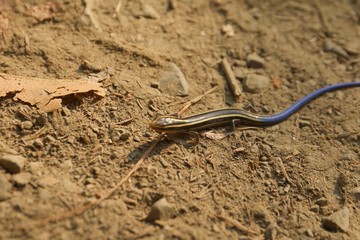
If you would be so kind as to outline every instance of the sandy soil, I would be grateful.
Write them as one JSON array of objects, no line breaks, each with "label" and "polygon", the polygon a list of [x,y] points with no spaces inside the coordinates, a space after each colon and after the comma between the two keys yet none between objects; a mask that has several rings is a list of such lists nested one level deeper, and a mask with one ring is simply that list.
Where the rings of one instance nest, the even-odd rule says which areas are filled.
[{"label": "sandy soil", "polygon": [[[114,12],[118,0],[100,1],[60,1],[56,4],[45,1],[8,1],[0,1],[1,54],[0,58],[1,72],[19,76],[77,80],[106,67],[112,71],[112,76],[102,83],[107,92],[105,98],[77,97],[64,102],[63,108],[47,114],[33,106],[12,99],[11,94],[0,99],[0,140],[5,150],[17,152],[26,159],[20,174],[12,174],[0,167],[0,239],[360,239],[359,189],[360,185],[360,88],[329,93],[313,102],[286,121],[272,128],[240,130],[221,140],[202,138],[196,146],[180,143],[179,138],[163,140],[130,178],[112,195],[100,204],[74,216],[70,212],[102,197],[128,173],[158,134],[150,130],[148,124],[158,114],[179,112],[184,103],[217,85],[217,90],[189,108],[184,116],[227,106],[229,92],[220,63],[224,57],[228,60],[240,84],[245,86],[241,76],[254,73],[268,77],[271,82],[261,91],[253,93],[245,90],[232,106],[260,114],[272,114],[280,111],[305,95],[326,85],[360,79],[359,55],[360,45],[360,1],[277,1],[175,0],[123,1],[119,12]],[[184,74],[190,87],[187,97],[158,90],[156,86],[167,70],[170,63],[175,63]],[[153,204],[164,197],[167,203],[161,207],[162,214],[157,221],[145,221]],[[255,69],[247,66],[247,56],[257,53],[265,62],[265,66]],[[81,66],[85,60],[92,66],[85,72]],[[341,212],[334,224],[325,224]],[[230,131],[216,128],[215,133]],[[57,221],[49,221],[60,216]]]}]

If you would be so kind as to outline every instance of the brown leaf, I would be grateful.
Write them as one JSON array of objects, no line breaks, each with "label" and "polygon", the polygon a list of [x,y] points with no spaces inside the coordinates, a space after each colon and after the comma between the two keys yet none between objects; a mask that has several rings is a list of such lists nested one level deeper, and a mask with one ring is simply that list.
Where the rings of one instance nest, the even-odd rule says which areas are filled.
[{"label": "brown leaf", "polygon": [[4,97],[8,94],[15,93],[13,100],[20,100],[36,106],[41,110],[48,112],[61,108],[62,97],[74,94],[92,92],[96,95],[101,97],[105,96],[105,90],[102,88],[100,83],[82,80],[70,80],[64,79],[58,80],[34,78],[30,78],[21,76],[17,76],[0,73],[0,97]]}]

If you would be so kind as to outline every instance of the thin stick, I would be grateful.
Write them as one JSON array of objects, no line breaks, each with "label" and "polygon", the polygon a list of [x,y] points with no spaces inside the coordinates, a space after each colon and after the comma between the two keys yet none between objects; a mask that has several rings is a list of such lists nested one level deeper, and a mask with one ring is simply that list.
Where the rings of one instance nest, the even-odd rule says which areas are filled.
[{"label": "thin stick", "polygon": [[119,13],[122,5],[122,0],[119,0],[115,9],[115,12],[112,17],[115,18],[117,13]]},{"label": "thin stick", "polygon": [[245,233],[246,234],[251,234],[257,235],[261,234],[252,229],[244,225],[238,221],[231,218],[219,215],[216,216],[216,217],[226,222],[226,223],[235,227],[239,230]]},{"label": "thin stick", "polygon": [[185,103],[184,107],[178,112],[179,117],[180,116],[192,105],[198,102],[199,101],[205,96],[211,93],[216,90],[218,86],[216,86],[212,88],[204,93],[205,94],[200,95]]},{"label": "thin stick", "polygon": [[240,86],[238,81],[236,79],[228,61],[225,57],[221,62],[222,63],[222,67],[229,85],[235,97],[237,98],[242,95],[242,90]]},{"label": "thin stick", "polygon": [[50,222],[54,222],[81,214],[87,210],[93,208],[97,206],[102,202],[110,197],[117,191],[119,187],[123,184],[139,169],[141,165],[151,152],[163,138],[166,135],[162,133],[158,136],[156,140],[152,142],[151,146],[146,150],[138,161],[125,177],[120,180],[115,186],[98,199],[80,207],[72,209],[72,210],[56,214],[43,219],[37,220],[30,224],[22,225],[18,226],[13,230],[21,230],[30,229],[35,227],[42,226]]},{"label": "thin stick", "polygon": [[292,185],[294,185],[293,181],[291,179],[287,173],[286,169],[281,158],[279,158],[279,162],[281,169],[282,172],[286,180]]}]

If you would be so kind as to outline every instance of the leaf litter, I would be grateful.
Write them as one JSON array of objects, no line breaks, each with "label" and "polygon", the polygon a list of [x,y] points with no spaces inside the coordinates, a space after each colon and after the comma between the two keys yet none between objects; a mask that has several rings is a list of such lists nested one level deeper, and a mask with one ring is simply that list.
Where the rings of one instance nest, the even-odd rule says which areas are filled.
[{"label": "leaf litter", "polygon": [[100,83],[87,80],[81,80],[59,79],[61,80],[49,79],[33,78],[21,76],[9,75],[4,73],[0,73],[0,97],[5,97],[11,94],[14,94],[13,98],[15,101],[20,100],[35,106],[41,110],[46,112],[50,112],[62,107],[62,98],[69,95],[89,93],[101,97],[105,97],[105,90]]}]

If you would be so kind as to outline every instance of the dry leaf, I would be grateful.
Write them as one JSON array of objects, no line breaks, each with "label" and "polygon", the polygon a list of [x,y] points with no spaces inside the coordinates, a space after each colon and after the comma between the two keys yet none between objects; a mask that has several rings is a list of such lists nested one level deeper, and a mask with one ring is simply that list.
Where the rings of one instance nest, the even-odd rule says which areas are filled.
[{"label": "dry leaf", "polygon": [[60,80],[50,79],[30,78],[21,76],[17,76],[0,73],[0,98],[12,93],[15,94],[13,98],[15,100],[20,100],[36,106],[41,110],[48,112],[61,108],[62,97],[74,94],[93,92],[96,95],[101,97],[105,96],[105,92],[100,83],[82,80],[70,80],[64,79]]},{"label": "dry leaf", "polygon": [[209,139],[214,140],[221,140],[227,137],[228,135],[229,137],[229,133],[225,133],[213,131],[214,130],[211,130],[201,133],[201,135]]},{"label": "dry leaf", "polygon": [[272,84],[275,89],[279,89],[281,86],[283,82],[283,79],[280,77],[276,77],[272,79]]}]

